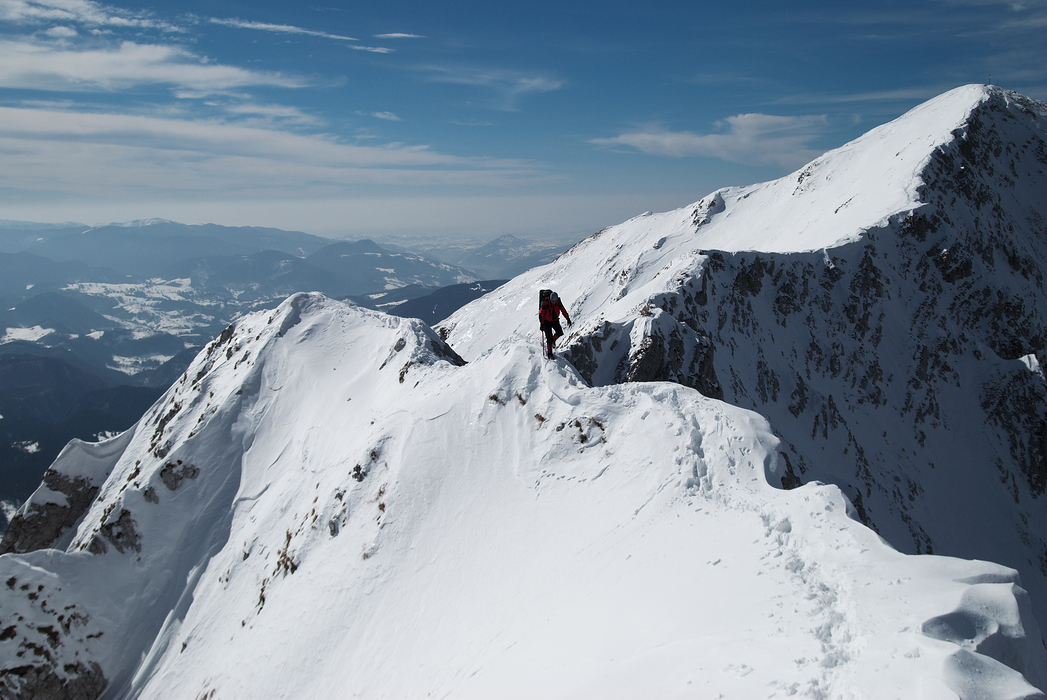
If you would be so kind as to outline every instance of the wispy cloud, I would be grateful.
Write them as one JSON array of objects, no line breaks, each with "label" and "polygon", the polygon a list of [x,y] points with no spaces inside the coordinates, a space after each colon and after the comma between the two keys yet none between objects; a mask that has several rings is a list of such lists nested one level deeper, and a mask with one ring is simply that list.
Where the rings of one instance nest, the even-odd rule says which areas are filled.
[{"label": "wispy cloud", "polygon": [[304,35],[351,42],[360,41],[357,38],[301,28],[291,25],[275,24],[237,19],[208,18],[210,23],[234,28],[254,30],[278,33]]},{"label": "wispy cloud", "polygon": [[[232,124],[215,120],[179,119],[46,108],[0,108],[0,158],[6,166],[0,170],[0,188],[12,192],[56,192],[68,196],[112,198],[146,196],[160,198],[180,193],[203,197],[232,199],[308,193],[312,196],[329,196],[357,184],[462,185],[494,186],[545,178],[540,168],[529,162],[456,157],[439,153],[426,146],[395,144],[361,146],[323,135],[297,133],[280,128]],[[267,108],[261,107],[254,111],[265,116]]]},{"label": "wispy cloud", "polygon": [[1047,8],[1047,0],[935,0],[936,2],[947,5],[962,6],[1003,6],[1007,7],[1013,11],[1017,12]]},{"label": "wispy cloud", "polygon": [[[214,24],[233,28],[262,31],[274,33],[310,36],[347,42],[359,42],[357,38],[302,28],[290,25],[274,24],[236,19],[228,19],[210,18],[208,21]],[[394,49],[367,46],[351,43],[349,48],[376,53],[392,53]]]},{"label": "wispy cloud", "polygon": [[492,104],[495,108],[510,111],[516,111],[521,97],[529,94],[549,92],[559,90],[566,84],[563,80],[546,75],[536,75],[510,70],[462,67],[428,66],[424,70],[429,73],[432,81],[490,89],[497,97]]},{"label": "wispy cloud", "polygon": [[716,125],[726,128],[726,133],[699,134],[688,131],[670,131],[657,127],[623,133],[615,137],[592,139],[591,143],[601,146],[615,147],[623,146],[651,155],[666,157],[711,157],[730,162],[752,165],[776,165],[789,168],[802,165],[821,153],[809,146],[822,133],[828,121],[824,115],[788,117],[759,114],[742,114],[727,118]]},{"label": "wispy cloud", "polygon": [[304,80],[279,74],[258,72],[231,66],[209,63],[177,46],[124,42],[114,48],[77,50],[58,45],[26,41],[0,41],[0,87],[42,90],[82,91],[115,90],[151,84],[167,84],[176,88],[203,94],[248,86],[303,87]]},{"label": "wispy cloud", "polygon": [[775,105],[820,105],[885,103],[923,101],[935,96],[952,87],[950,84],[932,87],[919,87],[891,90],[856,93],[830,94],[816,94],[818,93],[789,95],[773,101]]},{"label": "wispy cloud", "polygon": [[244,102],[228,105],[213,103],[209,104],[220,109],[226,113],[239,117],[244,117],[251,121],[245,123],[250,126],[259,126],[283,124],[292,124],[300,126],[322,126],[321,121],[315,117],[306,113],[295,107],[283,105],[261,104],[250,102]]},{"label": "wispy cloud", "polygon": [[407,33],[388,33],[386,34],[380,34],[374,35],[374,38],[383,39],[413,39],[426,38],[422,35]]},{"label": "wispy cloud", "polygon": [[379,112],[373,112],[372,115],[374,117],[382,120],[398,122],[403,120],[399,116],[394,113],[386,111]]}]

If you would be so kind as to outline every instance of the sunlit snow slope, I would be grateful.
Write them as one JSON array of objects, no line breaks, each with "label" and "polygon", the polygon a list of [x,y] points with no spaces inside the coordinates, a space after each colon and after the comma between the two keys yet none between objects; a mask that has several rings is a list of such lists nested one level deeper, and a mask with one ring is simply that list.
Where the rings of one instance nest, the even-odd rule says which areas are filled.
[{"label": "sunlit snow slope", "polygon": [[481,356],[496,338],[538,345],[537,289],[552,288],[565,300],[575,323],[561,343],[564,356],[594,385],[653,380],[674,381],[766,416],[779,438],[783,467],[772,483],[788,488],[814,480],[838,484],[863,520],[902,551],[990,559],[1018,569],[1040,619],[1047,615],[1047,389],[1043,369],[1047,336],[1047,105],[995,87],[967,86],[944,94],[780,180],[749,187],[724,189],[678,211],[642,216],[595,234],[548,266],[525,274],[449,318],[440,332],[466,360]]},{"label": "sunlit snow slope", "polygon": [[[849,505],[836,487],[811,484],[786,492],[768,485],[780,471],[775,439],[763,418],[671,383],[639,383],[589,389],[569,364],[546,362],[532,346],[507,341],[466,366],[424,326],[311,295],[298,295],[275,311],[248,316],[210,345],[130,435],[95,447],[72,444],[52,470],[105,482],[64,549],[1,556],[3,692],[15,697],[50,688],[40,696],[127,697],[463,698],[816,697],[1020,697],[1033,694],[1046,669],[1039,634],[1014,571],[994,564],[899,554],[847,514]],[[33,501],[63,500],[43,488]]]}]

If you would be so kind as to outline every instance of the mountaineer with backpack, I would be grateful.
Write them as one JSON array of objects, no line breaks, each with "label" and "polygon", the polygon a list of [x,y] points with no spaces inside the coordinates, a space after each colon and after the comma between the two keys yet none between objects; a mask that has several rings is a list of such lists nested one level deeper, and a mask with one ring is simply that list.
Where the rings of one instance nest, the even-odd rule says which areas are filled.
[{"label": "mountaineer with backpack", "polygon": [[556,340],[563,336],[563,330],[559,321],[559,314],[562,313],[569,328],[572,323],[567,311],[556,293],[546,288],[539,291],[539,313],[540,327],[545,336],[547,357],[552,358]]}]

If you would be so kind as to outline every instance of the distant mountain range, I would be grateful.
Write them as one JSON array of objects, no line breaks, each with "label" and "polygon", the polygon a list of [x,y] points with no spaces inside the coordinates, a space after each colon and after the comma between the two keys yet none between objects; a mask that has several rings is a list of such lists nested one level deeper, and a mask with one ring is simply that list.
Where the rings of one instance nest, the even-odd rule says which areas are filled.
[{"label": "distant mountain range", "polygon": [[511,279],[528,270],[552,262],[557,256],[566,251],[569,246],[556,247],[540,246],[507,234],[479,248],[464,251],[453,259],[455,264],[476,271],[486,278],[495,279]]},{"label": "distant mountain range", "polygon": [[215,256],[244,256],[265,250],[273,250],[305,257],[329,244],[330,240],[309,234],[254,227],[228,227],[211,224],[189,225],[163,220],[152,220],[126,224],[95,227],[58,226],[51,228],[38,226],[22,228],[10,222],[0,229],[0,252],[28,252],[59,262],[76,261],[92,267],[109,268],[121,274],[142,278],[160,276],[166,265],[172,261]]},{"label": "distant mountain range", "polygon": [[436,290],[424,296],[409,299],[400,304],[394,305],[384,309],[387,313],[404,318],[418,318],[432,325],[442,320],[470,302],[496,289],[503,284],[506,280],[493,280],[453,285]]},{"label": "distant mountain range", "polygon": [[419,240],[411,242],[411,249],[438,260],[470,270],[483,279],[510,279],[532,268],[547,264],[569,248],[569,244],[525,240],[507,234],[478,247],[473,241],[431,241]]},{"label": "distant mountain range", "polygon": [[[535,251],[525,241],[500,239],[482,247],[477,270],[369,241],[336,241],[304,233],[267,228],[180,224],[162,219],[103,226],[0,221],[0,361],[5,378],[19,374],[19,382],[3,381],[0,390],[0,501],[20,501],[29,495],[43,471],[70,438],[94,439],[97,435],[128,428],[141,413],[182,372],[202,345],[241,315],[272,306],[295,292],[312,291],[397,315],[415,315],[433,324],[498,284],[480,281],[485,270],[520,266]],[[55,396],[76,410],[61,415],[48,408]]]}]

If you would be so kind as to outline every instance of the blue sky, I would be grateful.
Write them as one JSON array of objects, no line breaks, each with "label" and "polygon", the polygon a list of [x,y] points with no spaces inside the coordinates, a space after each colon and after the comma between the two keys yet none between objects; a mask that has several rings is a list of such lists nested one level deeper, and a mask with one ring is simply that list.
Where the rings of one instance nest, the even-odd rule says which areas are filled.
[{"label": "blue sky", "polygon": [[97,223],[156,217],[186,222],[276,226],[337,237],[470,236],[579,237],[642,212],[682,207],[721,187],[777,178],[937,94],[962,84],[992,82],[1047,100],[1047,0],[916,0],[858,3],[799,0],[792,2],[488,2],[200,0],[170,1],[0,0],[0,219]]}]

